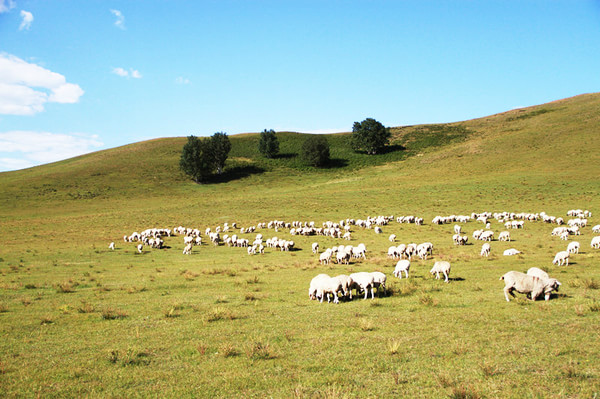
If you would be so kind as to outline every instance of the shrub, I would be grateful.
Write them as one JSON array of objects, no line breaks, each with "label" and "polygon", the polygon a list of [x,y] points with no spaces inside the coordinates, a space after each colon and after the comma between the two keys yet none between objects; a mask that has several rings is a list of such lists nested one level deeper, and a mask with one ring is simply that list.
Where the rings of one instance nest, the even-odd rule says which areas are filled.
[{"label": "shrub", "polygon": [[327,140],[324,136],[314,135],[306,139],[303,143],[301,157],[304,162],[311,166],[318,167],[324,166],[329,162],[330,154],[329,144]]},{"label": "shrub", "polygon": [[277,138],[274,130],[265,130],[260,133],[260,138],[258,147],[259,151],[264,157],[269,158],[274,158],[278,154],[279,150],[279,142]]}]

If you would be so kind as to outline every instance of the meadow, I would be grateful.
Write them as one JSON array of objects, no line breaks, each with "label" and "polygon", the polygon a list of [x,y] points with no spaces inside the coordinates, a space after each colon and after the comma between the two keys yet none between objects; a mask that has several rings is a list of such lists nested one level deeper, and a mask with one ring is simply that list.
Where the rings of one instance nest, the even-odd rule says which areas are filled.
[{"label": "meadow", "polygon": [[[160,139],[128,145],[26,170],[0,174],[0,395],[4,397],[247,397],[347,398],[359,397],[548,398],[592,398],[600,394],[600,269],[600,250],[590,249],[591,227],[600,223],[600,144],[597,139],[600,122],[600,94],[590,94],[455,124],[393,127],[392,149],[375,157],[350,151],[347,134],[328,135],[334,161],[325,170],[306,167],[296,158],[304,135],[291,132],[279,133],[282,156],[272,160],[261,159],[256,150],[258,134],[232,135],[232,150],[224,175],[208,184],[196,185],[178,170],[178,158],[186,137]],[[267,248],[265,255],[247,256],[245,249],[203,244],[184,257],[182,236],[164,238],[168,249],[146,249],[139,255],[133,243],[124,243],[122,237],[147,228],[215,227],[226,222],[245,227],[272,220],[325,222],[378,215],[414,215],[425,218],[425,226],[389,223],[381,235],[355,226],[350,242],[323,237],[290,236],[289,230],[260,230],[264,236],[294,239],[297,250],[286,253]],[[523,230],[511,230],[512,243],[493,241],[490,258],[479,257],[481,242],[472,240],[471,233],[483,225],[474,221],[462,225],[471,245],[454,246],[452,225],[431,225],[433,216],[489,211],[543,212],[568,219],[566,212],[577,207],[594,212],[577,240],[583,248],[567,268],[551,265],[554,254],[569,243],[549,235],[555,225],[527,221]],[[388,275],[388,295],[330,304],[308,300],[307,291],[311,278],[320,273],[337,274],[380,270]],[[542,267],[563,284],[552,300],[531,302],[521,295],[507,304],[499,277],[509,270],[525,271],[531,266]],[[386,258],[392,232],[400,243],[431,241],[435,245],[432,259],[412,261],[410,279],[392,277],[395,261]],[[321,266],[309,246],[316,241],[323,249],[338,244],[367,245],[367,260]],[[435,259],[452,262],[451,280],[447,285],[428,274]],[[502,250],[515,247],[524,254],[505,258]],[[501,232],[505,227],[492,220],[492,231]],[[107,249],[111,240],[117,244],[115,252]],[[252,240],[256,233],[242,235]]]}]

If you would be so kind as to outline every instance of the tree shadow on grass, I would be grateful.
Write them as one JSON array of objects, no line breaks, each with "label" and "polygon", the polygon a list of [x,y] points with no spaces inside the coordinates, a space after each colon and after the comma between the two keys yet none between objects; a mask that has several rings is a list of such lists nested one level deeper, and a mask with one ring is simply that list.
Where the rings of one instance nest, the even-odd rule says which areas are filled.
[{"label": "tree shadow on grass", "polygon": [[205,183],[208,184],[225,183],[236,180],[248,177],[255,174],[261,174],[265,172],[265,169],[254,165],[241,165],[228,168],[220,175],[216,174],[211,176],[207,179]]},{"label": "tree shadow on grass", "polygon": [[[375,154],[369,154],[370,155],[374,155],[374,156],[386,154],[406,150],[406,149],[407,148],[402,145],[398,144],[395,144],[391,145],[387,145],[381,149]],[[368,155],[368,151],[360,150],[355,150],[355,152],[359,154]]]},{"label": "tree shadow on grass", "polygon": [[328,160],[326,164],[321,167],[323,169],[334,169],[346,167],[348,164],[348,160],[339,158],[333,158]]},{"label": "tree shadow on grass", "polygon": [[296,153],[279,153],[274,156],[273,159],[290,159],[295,157],[299,155]]}]

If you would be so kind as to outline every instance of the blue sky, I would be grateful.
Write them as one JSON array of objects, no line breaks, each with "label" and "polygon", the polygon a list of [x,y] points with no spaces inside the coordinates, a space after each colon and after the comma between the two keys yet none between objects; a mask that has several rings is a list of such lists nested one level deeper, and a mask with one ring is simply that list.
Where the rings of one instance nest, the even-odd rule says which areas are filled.
[{"label": "blue sky", "polygon": [[350,132],[353,122],[373,117],[387,126],[460,121],[600,90],[600,1],[414,1],[240,0],[236,1],[120,0],[0,0],[0,171],[23,168],[151,138],[194,135],[205,136],[222,130],[230,135],[267,129],[313,132]]}]

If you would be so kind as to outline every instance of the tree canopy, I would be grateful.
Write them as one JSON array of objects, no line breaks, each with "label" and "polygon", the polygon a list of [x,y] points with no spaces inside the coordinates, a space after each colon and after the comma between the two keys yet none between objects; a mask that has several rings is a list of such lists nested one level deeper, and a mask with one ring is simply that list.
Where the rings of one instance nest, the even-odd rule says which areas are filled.
[{"label": "tree canopy", "polygon": [[259,148],[258,146],[259,151],[264,157],[269,158],[274,158],[279,152],[279,143],[278,139],[274,130],[265,130],[260,133]]},{"label": "tree canopy", "polygon": [[222,174],[223,169],[225,165],[226,160],[231,149],[231,144],[229,139],[226,133],[222,132],[218,132],[213,134],[210,139],[210,149],[212,149],[214,166],[217,170],[217,174]]},{"label": "tree canopy", "polygon": [[355,122],[353,126],[352,139],[352,146],[355,151],[363,150],[370,154],[375,154],[380,153],[389,142],[391,135],[390,130],[384,126],[379,122],[372,118],[368,118],[361,122]]},{"label": "tree canopy", "polygon": [[324,136],[315,135],[310,137],[305,140],[302,146],[302,159],[307,163],[312,166],[321,167],[325,165],[329,162],[330,156],[330,151],[329,144],[327,140]]}]

